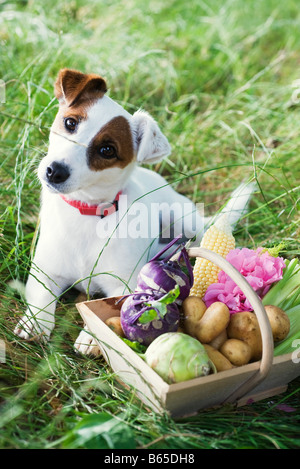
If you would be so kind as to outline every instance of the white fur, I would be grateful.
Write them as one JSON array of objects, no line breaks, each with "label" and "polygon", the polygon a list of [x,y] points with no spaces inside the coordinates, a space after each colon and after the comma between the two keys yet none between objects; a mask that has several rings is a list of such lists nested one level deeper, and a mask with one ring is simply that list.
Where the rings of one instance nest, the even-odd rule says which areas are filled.
[{"label": "white fur", "polygon": [[[162,177],[152,171],[139,167],[136,162],[146,163],[158,161],[170,152],[170,146],[154,120],[147,113],[139,111],[132,116],[120,106],[105,95],[88,110],[88,118],[79,125],[78,132],[73,137],[64,132],[61,136],[51,131],[48,153],[40,164],[38,173],[42,184],[42,194],[40,235],[26,288],[27,311],[15,329],[15,333],[25,339],[42,334],[45,339],[49,338],[55,322],[54,317],[57,299],[65,289],[74,284],[83,292],[88,288],[91,294],[101,291],[107,296],[118,296],[126,292],[122,278],[133,290],[136,285],[136,276],[141,266],[162,247],[158,244],[159,226],[150,222],[147,226],[148,237],[113,236],[109,239],[99,236],[108,223],[112,234],[118,219],[119,225],[115,234],[120,234],[128,220],[125,215],[120,222],[120,215],[127,212],[120,202],[120,211],[103,219],[96,216],[81,215],[79,211],[62,200],[58,193],[64,194],[72,199],[92,204],[107,201],[112,201],[120,189],[132,214],[142,201],[151,213],[151,207],[158,205],[163,201],[170,205],[189,203],[194,208],[190,201],[173,190]],[[105,124],[115,117],[121,115],[128,120],[132,133],[136,159],[125,168],[116,167],[101,171],[94,171],[89,168],[86,161],[86,149],[90,141]],[[54,161],[63,162],[70,168],[71,176],[56,188],[48,187],[45,175],[46,168]],[[91,336],[83,330],[75,344],[75,348],[84,353],[89,353],[94,344]],[[197,214],[197,233],[203,233],[203,219]],[[179,220],[174,233],[180,232],[181,220]],[[238,210],[243,210],[249,196]],[[190,226],[190,236],[194,236],[195,232]],[[169,223],[168,217],[163,223],[163,227]],[[156,240],[150,250],[151,240]],[[187,226],[185,233],[189,233]]]}]

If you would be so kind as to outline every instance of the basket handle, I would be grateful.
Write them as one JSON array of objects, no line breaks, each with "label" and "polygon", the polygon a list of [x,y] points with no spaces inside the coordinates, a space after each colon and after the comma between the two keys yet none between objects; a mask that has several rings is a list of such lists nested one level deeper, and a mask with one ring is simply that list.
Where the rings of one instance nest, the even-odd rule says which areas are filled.
[{"label": "basket handle", "polygon": [[214,263],[229,276],[235,282],[245,295],[252,306],[257,318],[260,328],[262,340],[262,356],[260,362],[260,368],[249,378],[226,398],[223,403],[231,403],[236,401],[244,396],[262,381],[263,381],[269,372],[273,362],[274,347],[272,331],[265,309],[259,297],[242,274],[225,259],[217,253],[204,248],[195,247],[187,249],[187,250],[190,257],[202,257]]}]

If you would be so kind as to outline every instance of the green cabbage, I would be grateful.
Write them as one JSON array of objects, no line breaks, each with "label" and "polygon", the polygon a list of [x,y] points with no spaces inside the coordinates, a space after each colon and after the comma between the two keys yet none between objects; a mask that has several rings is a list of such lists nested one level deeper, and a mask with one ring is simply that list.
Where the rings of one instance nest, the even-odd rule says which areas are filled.
[{"label": "green cabbage", "polygon": [[144,358],[148,365],[161,376],[163,380],[170,384],[188,380],[201,376],[208,375],[211,371],[215,372],[215,368],[208,356],[202,344],[196,339],[186,334],[177,332],[165,333],[156,338],[148,347],[144,355]]}]

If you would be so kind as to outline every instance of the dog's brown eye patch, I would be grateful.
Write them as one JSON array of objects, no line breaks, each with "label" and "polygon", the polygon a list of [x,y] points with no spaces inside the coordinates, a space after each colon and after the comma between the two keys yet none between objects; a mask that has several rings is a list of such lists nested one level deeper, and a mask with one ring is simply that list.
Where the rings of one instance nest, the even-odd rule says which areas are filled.
[{"label": "dog's brown eye patch", "polygon": [[119,116],[110,121],[98,132],[89,145],[87,152],[88,165],[92,170],[97,171],[116,166],[123,168],[129,164],[133,159],[134,153],[131,130],[128,122],[126,118]]}]

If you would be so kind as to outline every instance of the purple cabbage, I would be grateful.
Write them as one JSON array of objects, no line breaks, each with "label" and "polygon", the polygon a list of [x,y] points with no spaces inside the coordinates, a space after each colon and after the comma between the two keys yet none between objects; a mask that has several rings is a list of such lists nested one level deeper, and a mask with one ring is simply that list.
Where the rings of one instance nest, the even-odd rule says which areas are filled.
[{"label": "purple cabbage", "polygon": [[[162,260],[158,259],[181,237],[177,237],[147,263],[142,268],[138,276],[136,289],[134,293],[123,298],[123,302],[120,312],[121,324],[124,334],[128,340],[147,346],[155,339],[163,333],[174,332],[178,330],[180,315],[179,307],[183,300],[189,295],[193,282],[193,270],[186,250],[184,246],[178,246],[174,251]],[[176,261],[170,259],[180,247],[181,251]],[[183,259],[187,267],[188,275],[183,271],[180,263]]]},{"label": "purple cabbage", "polygon": [[146,293],[144,292],[136,292],[126,298],[121,307],[120,314],[122,328],[127,339],[138,342],[147,346],[158,336],[166,332],[176,332],[179,325],[180,313],[178,305],[175,301],[179,294],[179,286],[169,292],[165,296],[157,292]]},{"label": "purple cabbage", "polygon": [[[186,248],[182,247],[178,260],[175,261],[169,260],[180,247],[180,246],[164,259],[159,260],[159,257],[175,243],[179,239],[176,238],[170,243],[147,263],[143,266],[138,275],[136,291],[151,294],[154,292],[162,295],[167,293],[178,285],[180,289],[180,293],[176,301],[180,304],[189,294],[194,281],[193,276],[193,271]],[[188,271],[188,275],[183,271],[180,265],[181,258],[183,259],[186,265]]]}]

